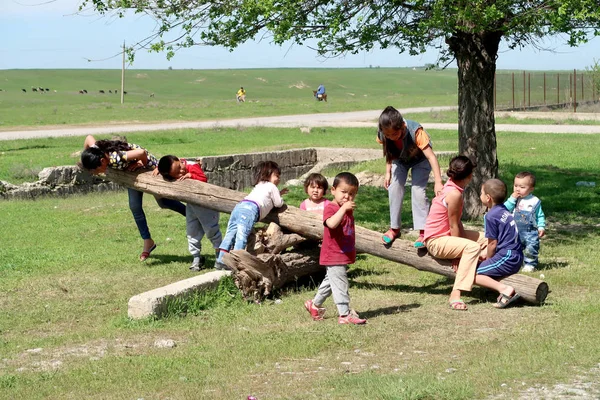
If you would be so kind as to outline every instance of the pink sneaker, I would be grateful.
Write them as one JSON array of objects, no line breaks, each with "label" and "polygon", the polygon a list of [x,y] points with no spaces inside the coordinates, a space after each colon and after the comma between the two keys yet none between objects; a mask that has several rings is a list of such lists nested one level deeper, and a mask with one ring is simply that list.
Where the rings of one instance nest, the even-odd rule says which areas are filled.
[{"label": "pink sneaker", "polygon": [[338,321],[339,324],[354,324],[359,325],[366,324],[368,320],[364,319],[361,319],[356,312],[357,311],[351,310],[349,314],[345,316],[339,316]]},{"label": "pink sneaker", "polygon": [[326,310],[326,309],[321,307],[317,307],[313,304],[312,300],[307,300],[304,304],[305,307],[311,316],[313,320],[318,321],[323,320],[323,316]]}]

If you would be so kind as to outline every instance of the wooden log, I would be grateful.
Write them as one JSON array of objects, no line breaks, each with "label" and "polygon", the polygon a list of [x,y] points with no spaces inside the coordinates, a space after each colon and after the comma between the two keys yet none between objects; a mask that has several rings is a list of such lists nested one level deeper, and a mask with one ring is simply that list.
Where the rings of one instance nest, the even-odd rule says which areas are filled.
[{"label": "wooden log", "polygon": [[[176,182],[168,182],[159,177],[152,176],[151,172],[128,172],[108,169],[106,173],[108,179],[124,186],[162,197],[170,198],[198,205],[225,213],[231,213],[236,204],[244,198],[246,194],[195,180],[187,180]],[[436,259],[428,255],[426,251],[418,251],[413,247],[411,242],[398,239],[390,246],[382,246],[381,241],[381,233],[356,226],[356,248],[358,252],[366,253],[413,267],[419,270],[438,274],[454,279],[455,274],[449,261]],[[304,211],[292,206],[284,205],[283,207],[273,210],[263,221],[273,222],[307,239],[321,240],[323,231],[321,218],[313,213]],[[519,274],[515,274],[503,280],[514,287],[524,300],[534,304],[540,304],[544,302],[549,292],[548,284],[538,279]]]},{"label": "wooden log", "polygon": [[284,287],[288,283],[296,281],[301,277],[314,274],[324,269],[319,265],[319,248],[316,246],[312,248],[305,248],[282,254],[270,254],[266,253],[255,256],[244,250],[235,250],[224,255],[223,262],[233,270],[235,284],[242,292],[245,299],[260,302],[274,290]]},{"label": "wooden log", "polygon": [[265,235],[263,235],[265,248],[272,254],[278,254],[287,248],[295,246],[305,242],[307,239],[297,234],[284,234],[280,226],[272,222],[265,231]]}]

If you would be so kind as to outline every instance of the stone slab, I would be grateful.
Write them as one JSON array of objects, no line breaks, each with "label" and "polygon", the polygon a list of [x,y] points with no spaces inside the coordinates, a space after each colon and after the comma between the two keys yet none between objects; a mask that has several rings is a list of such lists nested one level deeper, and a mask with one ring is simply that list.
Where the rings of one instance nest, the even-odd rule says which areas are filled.
[{"label": "stone slab", "polygon": [[134,319],[140,319],[154,316],[159,317],[166,311],[165,307],[168,300],[176,298],[183,298],[199,291],[215,288],[220,280],[225,277],[231,275],[231,271],[212,271],[204,274],[170,284],[163,287],[157,288],[131,297],[128,303],[128,317]]}]

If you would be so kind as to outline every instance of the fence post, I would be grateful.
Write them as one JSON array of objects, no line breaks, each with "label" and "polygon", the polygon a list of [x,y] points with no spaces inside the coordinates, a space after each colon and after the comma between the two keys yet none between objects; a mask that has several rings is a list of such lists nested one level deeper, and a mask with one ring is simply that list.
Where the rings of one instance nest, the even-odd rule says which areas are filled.
[{"label": "fence post", "polygon": [[569,73],[569,87],[568,91],[569,101],[571,101],[573,100],[572,85],[572,78],[573,78],[571,73]]},{"label": "fence post", "polygon": [[560,105],[560,75],[561,74],[557,73],[557,106]]},{"label": "fence post", "polygon": [[573,99],[574,109],[574,113],[576,113],[577,105],[577,80],[576,69],[574,69],[573,72]]},{"label": "fence post", "polygon": [[585,74],[581,74],[581,100],[583,103],[584,99],[584,82]]},{"label": "fence post", "polygon": [[512,106],[513,111],[515,108],[515,91],[514,72],[512,72]]},{"label": "fence post", "polygon": [[544,107],[546,104],[546,74],[544,71],[543,78],[543,95]]},{"label": "fence post", "polygon": [[530,73],[528,73],[528,107],[531,107],[531,82]]},{"label": "fence post", "polygon": [[497,72],[495,72],[494,75],[494,84],[493,89],[494,103],[493,107],[494,111],[496,111],[497,103],[497,87],[496,89],[497,81],[496,83]]},{"label": "fence post", "polygon": [[526,73],[527,72],[523,71],[523,94],[522,107],[524,111],[526,108]]}]

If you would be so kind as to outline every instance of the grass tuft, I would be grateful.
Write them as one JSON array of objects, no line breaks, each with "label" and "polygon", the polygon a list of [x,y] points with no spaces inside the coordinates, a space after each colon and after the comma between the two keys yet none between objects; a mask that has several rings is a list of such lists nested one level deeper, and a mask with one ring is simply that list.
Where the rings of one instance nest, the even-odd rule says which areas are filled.
[{"label": "grass tuft", "polygon": [[233,307],[239,305],[244,302],[240,292],[233,282],[233,278],[229,277],[225,277],[219,281],[217,287],[213,290],[198,291],[186,297],[170,298],[165,302],[165,313],[160,317],[162,318],[186,317],[188,314],[197,315],[204,311],[211,309]]}]

